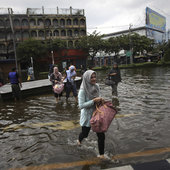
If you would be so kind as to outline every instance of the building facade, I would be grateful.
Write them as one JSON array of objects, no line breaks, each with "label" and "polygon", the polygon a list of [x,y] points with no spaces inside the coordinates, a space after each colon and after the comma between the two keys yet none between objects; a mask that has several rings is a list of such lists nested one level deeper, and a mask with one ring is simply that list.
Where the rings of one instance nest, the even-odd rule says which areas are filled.
[{"label": "building facade", "polygon": [[84,10],[78,9],[73,9],[71,6],[70,9],[60,9],[58,8],[49,10],[49,11],[43,8],[41,9],[28,8],[25,14],[17,14],[13,12],[11,8],[6,10],[5,12],[0,14],[0,59],[12,59],[14,56],[14,48],[13,35],[17,47],[17,44],[27,39],[32,38],[39,40],[53,39],[58,38],[67,41],[67,47],[74,47],[77,39],[81,36],[86,35],[86,19],[84,14]]},{"label": "building facade", "polygon": [[166,36],[166,17],[155,11],[148,7],[146,7],[145,12],[145,26],[143,26],[135,28],[131,28],[132,25],[130,25],[129,29],[113,33],[107,34],[104,37],[104,39],[109,39],[107,38],[115,37],[123,35],[126,35],[130,33],[137,33],[142,36],[146,36],[146,37],[154,40],[156,44],[157,43],[161,43],[165,41],[166,41],[168,34]]},{"label": "building facade", "polygon": [[[6,70],[6,65],[13,63],[15,66],[16,51],[17,45],[27,39],[32,38],[36,40],[51,40],[58,39],[65,40],[67,44],[67,48],[71,49],[75,46],[78,39],[82,36],[86,35],[86,18],[83,9],[74,9],[71,7],[67,9],[56,8],[50,9],[42,7],[43,8],[27,8],[26,12],[20,13],[15,12],[10,8],[0,8],[0,67],[2,72],[9,72],[9,69]],[[80,57],[78,53],[76,57]],[[56,56],[58,55],[54,55],[54,57]],[[84,54],[83,57],[84,60]]]},{"label": "building facade", "polygon": [[142,36],[146,36],[148,38],[152,39],[157,43],[159,43],[165,41],[166,37],[166,33],[162,31],[158,30],[154,28],[150,28],[146,26],[142,26],[142,27],[133,28],[121,31],[108,34],[105,34],[103,38],[104,39],[108,39],[112,37],[117,37],[123,35],[127,35],[131,33],[136,33]]}]

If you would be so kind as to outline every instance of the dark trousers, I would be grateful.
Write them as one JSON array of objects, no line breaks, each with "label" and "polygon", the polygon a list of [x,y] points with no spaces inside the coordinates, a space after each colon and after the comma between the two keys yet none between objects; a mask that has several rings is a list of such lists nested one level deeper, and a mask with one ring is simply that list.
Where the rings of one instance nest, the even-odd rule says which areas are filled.
[{"label": "dark trousers", "polygon": [[60,94],[54,93],[55,98],[58,98],[62,96],[62,91]]},{"label": "dark trousers", "polygon": [[116,83],[111,86],[112,88],[112,95],[114,96],[118,96],[117,87],[118,84]]},{"label": "dark trousers", "polygon": [[19,84],[13,84],[11,85],[12,91],[12,93],[15,99],[19,100],[21,97],[21,92]]},{"label": "dark trousers", "polygon": [[[104,154],[104,150],[105,140],[105,134],[103,133],[96,133],[98,138],[98,144],[99,154],[102,155]],[[80,144],[84,138],[87,138],[90,131],[91,127],[89,127],[83,126],[82,128],[82,132],[79,134],[79,138]]]},{"label": "dark trousers", "polygon": [[70,98],[69,97],[71,90],[73,92],[73,96],[76,97],[77,97],[77,90],[75,82],[74,84],[69,83],[71,82],[66,82],[66,98]]}]

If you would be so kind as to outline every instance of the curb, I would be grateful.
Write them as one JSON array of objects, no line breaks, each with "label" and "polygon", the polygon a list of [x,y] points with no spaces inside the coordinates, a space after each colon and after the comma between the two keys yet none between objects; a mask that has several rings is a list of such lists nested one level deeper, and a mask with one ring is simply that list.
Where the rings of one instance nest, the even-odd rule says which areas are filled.
[{"label": "curb", "polygon": [[139,164],[133,165],[129,165],[118,167],[106,169],[104,170],[170,170],[170,159],[165,159],[167,160],[162,160],[158,161],[150,162]]}]

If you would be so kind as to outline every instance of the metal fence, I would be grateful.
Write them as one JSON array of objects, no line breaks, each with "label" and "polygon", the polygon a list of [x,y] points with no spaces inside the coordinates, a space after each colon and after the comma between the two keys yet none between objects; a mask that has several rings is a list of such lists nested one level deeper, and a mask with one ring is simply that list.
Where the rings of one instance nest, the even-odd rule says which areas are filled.
[{"label": "metal fence", "polygon": [[53,8],[47,8],[41,7],[43,8],[27,8],[26,11],[21,10],[19,11],[14,10],[11,8],[0,8],[0,15],[7,14],[9,13],[9,9],[10,10],[12,14],[21,14],[36,15],[50,14],[65,15],[84,15],[84,10],[82,9],[75,9],[71,7],[69,8],[57,8],[59,7]]},{"label": "metal fence", "polygon": [[0,14],[8,14],[8,8],[0,8]]}]

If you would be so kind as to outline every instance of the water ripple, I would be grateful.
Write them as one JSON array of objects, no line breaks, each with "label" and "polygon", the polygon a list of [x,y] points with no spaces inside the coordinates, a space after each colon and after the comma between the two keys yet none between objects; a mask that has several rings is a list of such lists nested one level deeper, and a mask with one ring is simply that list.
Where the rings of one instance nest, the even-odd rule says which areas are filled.
[{"label": "water ripple", "polygon": [[[80,131],[78,120],[80,115],[80,111],[74,102],[74,98],[70,98],[68,104],[63,96],[61,103],[56,104],[53,94],[27,98],[20,102],[12,103],[3,103],[0,107],[0,143],[1,147],[0,158],[0,168],[5,169],[12,167],[18,167],[41,164],[46,164],[52,162],[64,162],[68,160],[77,160],[81,155],[81,159],[87,158],[98,153],[95,133],[90,133],[88,139],[84,141],[84,146],[79,150],[76,145],[74,145]],[[170,130],[169,126],[170,118],[170,85],[170,68],[149,68],[147,69],[129,69],[121,70],[122,77],[122,81],[118,86],[118,95],[120,111],[118,113],[118,117],[112,123],[106,135],[106,150],[109,156],[118,153],[126,153],[134,151],[142,151],[152,148],[169,147],[170,135]],[[104,85],[104,80],[106,76],[106,71],[102,71],[97,73],[100,79],[99,84],[101,89],[101,93],[104,98],[108,100],[112,100],[111,87]],[[130,115],[124,117],[122,115]]]}]

